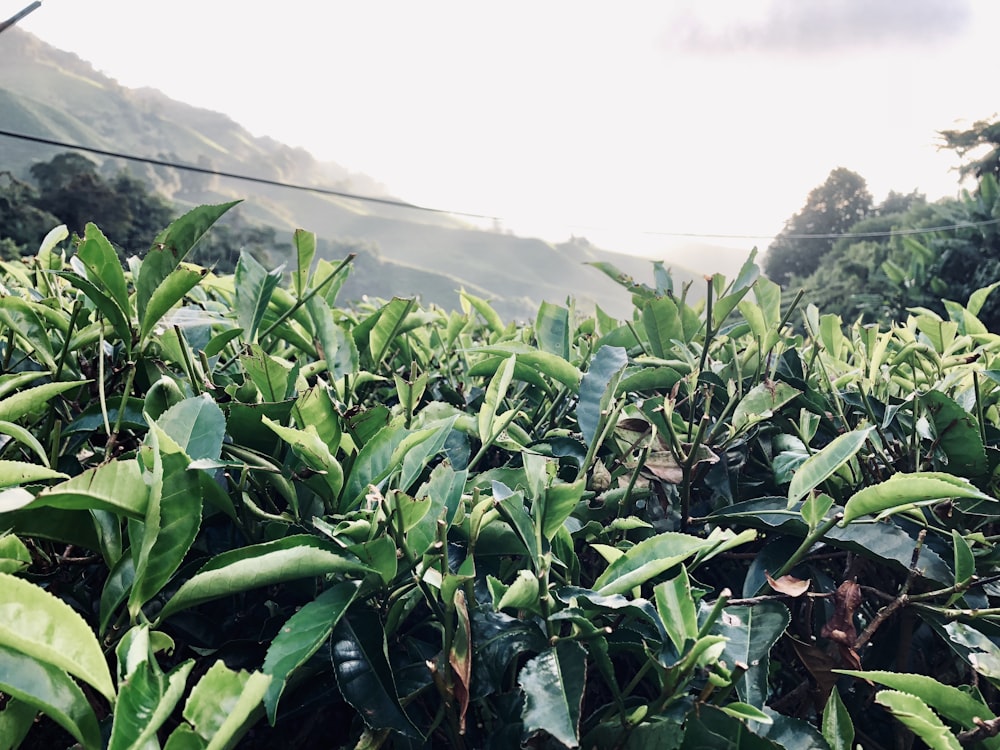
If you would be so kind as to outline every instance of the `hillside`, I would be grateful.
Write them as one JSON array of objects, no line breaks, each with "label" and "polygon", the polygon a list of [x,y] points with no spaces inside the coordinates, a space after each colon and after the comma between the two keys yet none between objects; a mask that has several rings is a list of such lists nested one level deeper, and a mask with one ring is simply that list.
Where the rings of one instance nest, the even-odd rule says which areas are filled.
[{"label": "hillside", "polygon": [[[110,171],[126,168],[182,207],[243,197],[242,212],[247,218],[274,226],[280,234],[301,226],[317,233],[339,258],[344,248],[362,246],[362,254],[344,292],[346,297],[418,294],[427,302],[455,307],[460,287],[493,300],[503,315],[528,316],[542,299],[560,302],[570,293],[584,306],[596,303],[613,314],[624,315],[629,306],[627,294],[586,262],[607,261],[639,279],[652,277],[649,260],[604,251],[585,243],[551,244],[538,240],[476,229],[449,216],[160,167],[107,159],[101,168]],[[17,27],[0,37],[0,129],[149,157],[177,161],[207,168],[347,192],[388,197],[386,188],[367,175],[354,173],[335,163],[319,162],[303,149],[293,148],[266,137],[256,137],[227,116],[175,101],[152,89],[126,89],[76,56],[54,48]],[[61,149],[0,137],[3,168],[24,176],[32,163],[50,158]],[[674,268],[676,281],[695,279],[697,274]]]}]

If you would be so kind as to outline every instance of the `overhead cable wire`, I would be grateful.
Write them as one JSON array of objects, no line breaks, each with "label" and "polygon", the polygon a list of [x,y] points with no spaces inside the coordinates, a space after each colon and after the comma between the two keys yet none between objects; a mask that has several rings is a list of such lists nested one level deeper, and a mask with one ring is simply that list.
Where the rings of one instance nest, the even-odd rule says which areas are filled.
[{"label": "overhead cable wire", "polygon": [[[0,129],[0,136],[46,145],[76,150],[99,155],[185,171],[246,181],[266,185],[425,212],[503,222],[503,217],[431,207],[393,199],[358,194],[315,186],[290,183],[263,177],[235,173],[150,157],[146,157]],[[797,239],[884,238],[904,235],[911,236],[1000,224],[1000,218],[980,221],[957,223],[926,228],[915,228],[868,232],[820,233],[738,234],[657,231],[640,231],[643,235],[698,239],[731,239],[740,240],[777,239]],[[603,231],[623,231],[604,228]]]},{"label": "overhead cable wire", "polygon": [[781,233],[774,235],[732,234],[690,233],[649,231],[643,234],[660,236],[721,239],[774,239],[779,237],[783,239],[837,239],[846,237],[855,238],[883,238],[902,235],[914,235],[929,234],[937,232],[1000,224],[1000,219],[991,219],[979,221],[957,223],[925,228],[898,229],[881,231],[865,232],[821,233]]},{"label": "overhead cable wire", "polygon": [[35,136],[0,129],[0,136],[53,146],[72,149],[90,153],[142,163],[209,175],[229,178],[297,190],[420,211],[482,219],[499,220],[499,217],[473,213],[429,207],[389,198],[362,195],[315,186],[297,184],[256,176],[235,173],[155,158],[141,156]]}]

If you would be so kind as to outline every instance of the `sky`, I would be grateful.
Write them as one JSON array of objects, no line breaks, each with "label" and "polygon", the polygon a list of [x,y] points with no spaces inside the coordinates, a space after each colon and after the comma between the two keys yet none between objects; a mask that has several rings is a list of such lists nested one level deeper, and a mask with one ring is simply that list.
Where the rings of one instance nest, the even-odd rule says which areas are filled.
[{"label": "sky", "polygon": [[[874,197],[918,189],[934,199],[958,193],[957,156],[939,149],[938,130],[969,126],[1000,111],[992,83],[1000,5],[994,0],[666,0],[654,2],[451,2],[286,0],[276,3],[217,0],[145,2],[134,0],[47,0],[19,25],[59,48],[73,52],[128,87],[152,86],[176,99],[226,113],[256,135],[266,135],[376,178],[395,196],[421,205],[500,217],[506,228],[556,241],[582,235],[610,249],[649,255],[666,254],[695,242],[724,245],[739,253],[767,244],[835,167],[846,167],[864,176]],[[29,0],[0,0],[0,18],[13,14]],[[734,240],[676,235],[754,235]]]}]

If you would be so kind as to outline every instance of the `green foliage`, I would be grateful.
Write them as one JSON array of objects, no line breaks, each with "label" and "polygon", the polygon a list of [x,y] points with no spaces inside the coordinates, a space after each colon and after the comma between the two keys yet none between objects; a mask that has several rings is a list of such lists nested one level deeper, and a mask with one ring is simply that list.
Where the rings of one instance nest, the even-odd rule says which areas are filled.
[{"label": "green foliage", "polygon": [[789,220],[767,250],[765,271],[772,280],[784,286],[794,277],[805,277],[814,272],[823,258],[833,247],[838,235],[846,232],[872,212],[873,202],[864,180],[860,175],[841,167],[831,171],[824,184],[811,191],[803,208]]},{"label": "green foliage", "polygon": [[[930,205],[919,196],[890,197],[876,209],[876,215],[852,225],[811,272],[785,278],[782,284],[803,286],[808,301],[848,322],[863,316],[868,322],[889,323],[902,320],[916,307],[958,323],[967,334],[1000,330],[1000,298],[989,293],[1000,272],[1000,235],[997,228],[1000,194],[996,176],[988,171],[981,175],[975,191],[964,191],[958,199],[943,199]],[[975,308],[970,319],[962,310],[967,305]]]},{"label": "green foliage", "polygon": [[982,325],[988,290],[941,315],[923,306],[889,329],[853,324],[807,306],[805,337],[790,328],[790,304],[750,259],[734,282],[707,278],[704,301],[692,305],[661,266],[648,287],[605,265],[633,299],[631,318],[579,317],[573,305],[543,304],[532,324],[509,324],[477,295],[463,294],[464,313],[424,308],[408,297],[338,308],[334,301],[351,264],[318,261],[310,235],[296,234],[296,269],[288,276],[244,255],[234,276],[213,275],[186,260],[229,205],[195,208],[158,235],[152,252],[123,269],[105,235],[92,224],[68,261],[60,258],[57,233],[30,262],[7,264],[0,348],[0,480],[0,726],[11,747],[76,742],[88,748],[330,746],[367,747],[809,747],[894,746],[911,730],[931,747],[997,746],[991,730],[1000,678],[1000,595],[995,512],[1000,473],[1000,340]]}]

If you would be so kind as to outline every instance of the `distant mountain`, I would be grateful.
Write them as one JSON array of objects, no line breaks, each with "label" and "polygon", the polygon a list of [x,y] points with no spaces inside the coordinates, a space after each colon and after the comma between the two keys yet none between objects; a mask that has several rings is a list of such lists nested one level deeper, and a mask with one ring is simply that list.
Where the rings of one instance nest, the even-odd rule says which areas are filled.
[{"label": "distant mountain", "polygon": [[[344,293],[345,301],[365,294],[377,297],[420,295],[423,300],[451,308],[457,306],[459,288],[491,300],[503,316],[532,316],[540,301],[563,302],[570,294],[582,305],[598,304],[609,313],[623,317],[629,310],[629,294],[586,262],[610,262],[637,279],[652,279],[651,261],[601,250],[582,240],[555,245],[538,240],[476,229],[450,216],[106,158],[101,168],[110,172],[125,168],[182,207],[244,197],[240,208],[246,218],[276,227],[280,234],[301,226],[317,234],[333,258],[343,257],[345,248],[360,248],[360,254]],[[305,150],[253,135],[227,116],[170,99],[157,90],[125,88],[73,54],[59,50],[14,27],[0,36],[0,129],[146,157],[186,163],[217,170],[353,193],[387,197],[386,188],[373,178],[315,158]],[[63,149],[0,137],[0,169],[25,176],[32,163],[48,160]],[[700,275],[674,266],[673,273],[677,283],[700,279]]]}]

